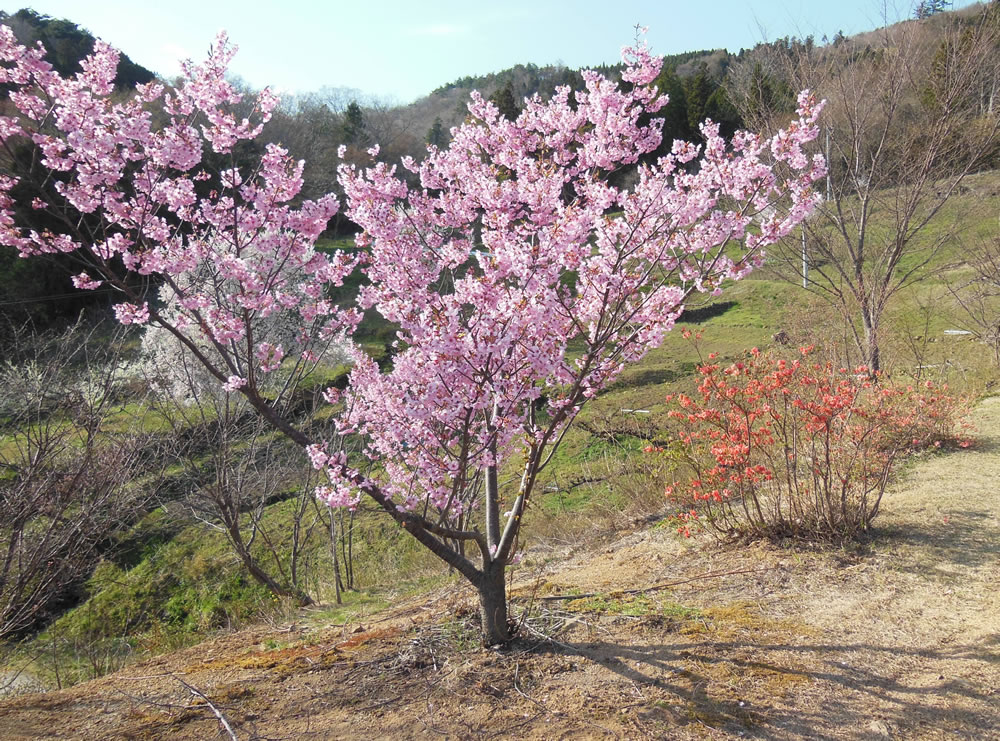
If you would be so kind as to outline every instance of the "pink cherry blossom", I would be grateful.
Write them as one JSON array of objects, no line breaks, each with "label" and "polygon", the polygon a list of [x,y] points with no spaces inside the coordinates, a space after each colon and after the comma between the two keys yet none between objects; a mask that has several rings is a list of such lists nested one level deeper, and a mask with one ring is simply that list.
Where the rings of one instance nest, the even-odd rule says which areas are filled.
[{"label": "pink cherry blossom", "polygon": [[100,287],[103,283],[103,281],[93,279],[85,272],[73,276],[72,281],[75,288],[86,290],[92,290]]},{"label": "pink cherry blossom", "polygon": [[[96,240],[79,219],[67,218],[61,230],[33,229],[30,223],[17,223],[9,194],[18,179],[0,176],[0,242],[17,248],[22,256],[78,251],[89,267],[73,279],[78,288],[93,288],[105,283],[121,292],[127,301],[115,310],[121,321],[184,329],[178,336],[194,352],[208,342],[220,357],[202,356],[220,385],[238,368],[251,387],[257,375],[275,370],[286,353],[307,351],[319,359],[323,345],[349,331],[361,316],[354,310],[335,307],[324,299],[327,286],[339,284],[355,267],[356,257],[316,252],[313,244],[339,206],[332,196],[291,206],[301,187],[303,162],[293,162],[284,148],[269,144],[256,170],[244,172],[234,168],[219,173],[214,195],[199,198],[194,182],[213,178],[201,165],[205,152],[228,153],[236,143],[257,137],[278,101],[268,90],[252,99],[250,118],[231,112],[242,97],[226,78],[226,66],[236,50],[221,33],[205,63],[185,62],[183,78],[172,89],[156,83],[139,87],[134,95],[123,96],[112,91],[118,53],[101,42],[82,64],[80,73],[63,79],[43,58],[44,50],[18,44],[9,26],[0,25],[0,80],[8,86],[14,116],[0,117],[0,144],[13,139],[29,140],[38,148],[42,166],[65,175],[31,180],[33,208],[98,215],[103,223]],[[275,311],[312,330],[296,348],[270,338],[262,328],[247,333],[266,318],[273,327]],[[130,280],[116,267],[119,257],[127,272],[160,278],[166,285],[166,306],[145,303],[134,286],[145,282]]]},{"label": "pink cherry blossom", "polygon": [[123,302],[114,306],[114,312],[118,321],[125,325],[132,324],[146,324],[149,320],[149,307],[145,301],[141,306]]},{"label": "pink cherry blossom", "polygon": [[[815,121],[822,107],[808,91],[801,96],[797,120],[767,141],[745,134],[731,147],[711,121],[703,125],[704,146],[675,141],[671,153],[652,166],[640,166],[637,185],[630,189],[612,187],[604,175],[636,160],[659,145],[659,120],[641,124],[641,112],[658,110],[663,100],[647,83],[657,75],[659,61],[641,47],[626,50],[624,79],[638,83],[627,92],[596,73],[584,73],[585,91],[559,90],[551,100],[529,99],[516,122],[501,117],[491,103],[473,94],[469,122],[455,129],[449,150],[430,149],[423,163],[403,163],[421,179],[415,188],[389,164],[376,162],[364,170],[346,164],[339,170],[350,217],[364,229],[357,242],[370,250],[361,302],[399,325],[402,345],[389,373],[359,354],[348,387],[344,429],[365,441],[365,454],[385,467],[377,487],[405,509],[432,507],[444,521],[459,524],[468,510],[484,505],[486,562],[512,559],[518,525],[502,527],[488,481],[511,460],[523,461],[520,487],[506,495],[515,522],[519,522],[541,467],[580,408],[664,338],[692,292],[720,292],[725,281],[742,278],[764,259],[763,247],[788,234],[813,207],[816,197],[809,185],[823,173],[822,162],[805,157],[803,146],[817,135]],[[327,466],[330,480],[362,490],[377,483],[354,480],[336,466]],[[544,397],[547,414],[537,413]],[[572,361],[569,343],[578,342]]]},{"label": "pink cherry blossom", "polygon": [[229,377],[222,387],[227,392],[234,392],[246,386],[247,382],[245,378],[233,375]]},{"label": "pink cherry blossom", "polygon": [[[506,565],[516,560],[520,527],[542,473],[580,408],[662,341],[694,292],[717,293],[761,264],[767,246],[791,233],[817,203],[811,184],[825,173],[825,162],[805,149],[817,135],[821,103],[807,90],[800,95],[796,119],[770,139],[743,132],[727,143],[710,120],[701,126],[702,145],[676,141],[659,161],[638,164],[660,145],[662,120],[655,115],[668,101],[652,84],[662,64],[642,43],[624,50],[623,86],[593,71],[583,72],[584,90],[557,89],[551,99],[529,98],[514,122],[480,95],[472,94],[467,122],[455,128],[448,149],[429,148],[423,161],[382,162],[338,168],[349,216],[361,229],[354,255],[317,253],[313,245],[339,207],[333,195],[291,206],[301,189],[303,166],[277,144],[267,144],[256,168],[231,168],[214,177],[203,162],[206,152],[222,154],[258,136],[277,103],[267,90],[252,100],[249,117],[232,113],[242,97],[225,78],[234,49],[222,33],[204,63],[187,62],[177,86],[145,85],[129,96],[112,91],[117,53],[100,43],[76,75],[64,79],[44,61],[43,49],[20,46],[7,26],[0,26],[0,78],[17,113],[0,119],[0,144],[19,138],[38,148],[40,165],[59,177],[19,173],[53,211],[78,214],[57,231],[33,228],[11,198],[18,178],[0,175],[0,241],[26,255],[75,252],[90,266],[74,282],[92,288],[99,278],[124,296],[114,311],[122,323],[149,323],[173,335],[227,392],[241,392],[263,418],[300,445],[329,480],[316,493],[331,506],[354,507],[366,495],[425,546],[469,579],[493,607],[483,633],[490,643],[508,639],[505,610],[495,606]],[[349,335],[369,308],[400,328],[389,371],[355,348],[348,390],[324,395],[341,406],[333,425],[360,448],[359,460],[376,462],[368,475],[342,452],[341,440],[316,441],[292,423],[262,394],[260,382],[289,356],[318,363],[324,344]],[[356,307],[337,307],[326,296],[360,265],[367,277]],[[149,275],[161,282],[161,303],[150,306],[136,286],[145,283]],[[278,338],[270,329],[283,316],[298,328],[294,343]],[[637,168],[633,186],[619,186],[608,176],[626,166]],[[474,543],[482,557],[478,566],[458,543]],[[518,468],[514,485],[503,485],[498,474]],[[100,220],[99,238],[78,225]]]}]

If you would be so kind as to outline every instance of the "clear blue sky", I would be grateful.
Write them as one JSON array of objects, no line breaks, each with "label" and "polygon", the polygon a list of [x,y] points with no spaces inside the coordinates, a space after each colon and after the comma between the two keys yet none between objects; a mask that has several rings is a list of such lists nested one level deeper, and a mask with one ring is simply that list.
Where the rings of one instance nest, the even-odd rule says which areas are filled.
[{"label": "clear blue sky", "polygon": [[[574,67],[617,61],[620,47],[631,40],[636,22],[649,26],[648,38],[655,52],[665,54],[723,46],[731,51],[788,35],[832,36],[841,28],[847,35],[879,27],[885,14],[881,0],[845,0],[836,3],[817,0],[600,0],[517,0],[513,2],[405,0],[238,0],[37,0],[29,6],[41,13],[75,22],[122,50],[138,63],[168,77],[178,73],[178,58],[201,58],[217,31],[224,28],[241,49],[230,69],[255,87],[269,86],[280,92],[306,92],[326,86],[358,88],[370,94],[406,103],[460,76],[494,72],[520,62],[542,65],[558,62]],[[911,1],[889,2],[888,18],[893,21],[911,15]],[[27,3],[0,0],[0,8],[12,13]],[[970,0],[955,0],[954,8],[972,4]]]}]

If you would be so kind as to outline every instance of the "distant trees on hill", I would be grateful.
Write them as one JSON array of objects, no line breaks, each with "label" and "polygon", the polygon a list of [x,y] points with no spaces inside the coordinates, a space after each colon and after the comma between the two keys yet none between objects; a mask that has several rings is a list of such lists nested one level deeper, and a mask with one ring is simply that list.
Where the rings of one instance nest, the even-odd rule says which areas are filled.
[{"label": "distant trees on hill", "polygon": [[[379,144],[381,160],[396,161],[408,155],[420,160],[428,143],[442,148],[448,145],[452,128],[466,120],[468,93],[475,88],[495,104],[503,116],[513,121],[520,113],[525,98],[536,94],[547,100],[559,86],[582,87],[581,71],[561,65],[519,64],[500,72],[460,78],[407,105],[395,105],[347,88],[330,88],[284,100],[259,140],[234,151],[237,165],[254,161],[264,143],[277,142],[288,148],[294,157],[306,160],[302,198],[314,198],[337,190],[338,147],[345,145],[347,162],[361,162],[371,144]],[[655,115],[664,119],[663,144],[643,158],[647,163],[669,152],[675,138],[700,143],[699,125],[706,117],[718,122],[725,137],[740,127],[764,132],[773,120],[782,120],[795,109],[795,85],[787,70],[837,52],[840,65],[868,63],[881,57],[880,42],[869,33],[863,42],[847,38],[840,30],[830,39],[784,37],[732,55],[724,49],[692,51],[665,56],[656,85],[670,96],[670,104]],[[54,256],[48,265],[20,262],[10,250],[0,250],[0,309],[17,321],[30,318],[42,324],[75,317],[84,305],[107,302],[101,293],[81,295],[70,287],[68,278],[79,266],[66,264],[64,256]],[[62,75],[78,71],[80,59],[94,48],[94,37],[76,24],[24,9],[11,14],[0,12],[0,22],[9,25],[22,43],[44,42],[49,60]],[[115,82],[123,91],[155,78],[153,73],[122,56]],[[915,7],[919,18],[937,14],[951,4],[942,0],[924,0]],[[331,223],[332,234],[352,233],[355,227],[340,214]],[[621,75],[620,65],[600,65],[595,70],[613,79]],[[924,88],[924,103],[929,105],[934,86],[932,80],[916,80]],[[943,24],[920,24],[928,35],[943,35]],[[996,86],[991,85],[986,105],[992,112]],[[820,90],[827,97],[836,97],[837,90]],[[630,172],[622,171],[613,177],[628,178]],[[5,113],[6,101],[0,101],[0,114]]]},{"label": "distant trees on hill", "polygon": [[520,112],[520,108],[517,103],[514,96],[512,83],[508,80],[506,84],[492,95],[490,99],[497,107],[501,115],[510,120],[515,120]]},{"label": "distant trees on hill", "polygon": [[447,144],[447,135],[445,131],[440,117],[437,117],[428,132],[426,143],[429,145],[441,148]]},{"label": "distant trees on hill", "polygon": [[341,125],[341,136],[343,143],[353,145],[360,145],[364,144],[367,138],[364,115],[363,111],[357,101],[351,101],[344,113]]},{"label": "distant trees on hill", "polygon": [[949,8],[953,3],[949,0],[923,0],[918,3],[914,9],[914,17],[917,19],[923,19],[935,14],[943,12]]},{"label": "distant trees on hill", "polygon": [[[65,75],[76,73],[80,70],[79,62],[93,51],[95,37],[90,33],[69,20],[52,18],[25,7],[12,15],[0,10],[0,23],[10,26],[21,43],[29,46],[40,40],[48,51],[47,59],[60,74]],[[156,77],[151,71],[135,63],[126,55],[122,53],[115,80],[116,87],[129,89],[152,80]]]},{"label": "distant trees on hill", "polygon": [[1000,4],[994,3],[936,24],[904,23],[817,49],[810,41],[788,40],[760,46],[736,64],[726,84],[752,130],[767,131],[782,123],[790,89],[807,88],[818,91],[829,101],[823,115],[822,147],[828,157],[829,173],[825,190],[826,199],[805,225],[805,246],[798,240],[786,240],[771,252],[770,268],[829,302],[843,318],[844,333],[855,341],[855,357],[872,371],[880,371],[886,335],[884,318],[893,295],[939,269],[941,251],[955,235],[951,227],[937,219],[951,196],[959,192],[966,175],[997,166],[1000,149],[1000,121],[994,102],[1000,83]]}]

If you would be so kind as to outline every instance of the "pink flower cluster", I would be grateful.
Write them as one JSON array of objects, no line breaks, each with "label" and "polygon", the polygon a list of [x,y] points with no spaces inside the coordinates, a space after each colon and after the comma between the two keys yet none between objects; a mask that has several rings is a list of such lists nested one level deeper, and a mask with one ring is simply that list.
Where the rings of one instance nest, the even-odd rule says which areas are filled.
[{"label": "pink flower cluster", "polygon": [[[503,117],[492,103],[473,94],[469,121],[455,129],[448,149],[430,148],[423,161],[403,160],[410,177],[385,163],[338,169],[351,219],[361,227],[358,256],[319,253],[312,247],[339,205],[332,195],[291,207],[302,186],[303,166],[277,145],[268,145],[256,166],[211,171],[209,153],[228,154],[238,142],[255,138],[275,108],[275,98],[265,90],[245,118],[232,112],[241,97],[224,76],[234,49],[221,34],[205,64],[186,63],[178,86],[145,85],[129,96],[112,91],[117,53],[100,43],[77,75],[64,79],[44,61],[42,48],[24,48],[0,25],[0,78],[17,113],[0,117],[0,143],[28,139],[55,177],[27,182],[36,208],[66,220],[57,232],[17,224],[11,192],[18,180],[0,176],[0,243],[16,246],[22,255],[76,251],[91,266],[74,280],[83,289],[105,284],[124,294],[115,311],[122,322],[163,326],[197,356],[226,390],[243,392],[276,426],[304,446],[312,442],[274,412],[259,392],[258,376],[277,370],[288,356],[316,359],[312,342],[351,333],[366,308],[399,326],[399,349],[388,373],[359,351],[346,393],[338,430],[359,437],[366,457],[380,462],[378,480],[367,478],[321,445],[308,447],[313,466],[327,471],[331,482],[318,493],[333,506],[353,506],[365,491],[440,555],[447,549],[431,537],[480,539],[464,530],[470,510],[485,503],[484,560],[512,561],[519,522],[538,475],[580,407],[663,339],[694,291],[718,292],[727,279],[740,279],[763,259],[763,249],[799,224],[816,202],[811,183],[824,174],[823,160],[804,154],[822,107],[808,91],[800,96],[797,119],[770,140],[743,132],[727,143],[711,121],[702,126],[703,145],[674,141],[670,155],[639,167],[634,187],[616,186],[608,176],[659,147],[663,120],[652,117],[668,100],[652,85],[662,62],[643,45],[624,50],[623,85],[588,71],[581,91],[559,88],[550,100],[529,98],[516,122]],[[340,309],[325,297],[362,261],[368,280],[356,308]],[[158,276],[166,287],[168,308],[148,305],[116,267],[119,261],[133,274]],[[496,472],[515,455],[524,465],[514,501],[501,501]],[[267,333],[275,312],[290,317],[301,340],[298,347]],[[81,228],[80,213],[102,222],[99,238]],[[208,342],[217,356],[200,351]]]},{"label": "pink flower cluster", "polygon": [[[771,140],[742,132],[730,145],[710,121],[703,126],[704,146],[675,141],[672,154],[639,169],[638,183],[630,189],[613,186],[606,176],[659,146],[661,120],[642,118],[667,102],[651,84],[661,62],[641,46],[625,51],[627,90],[593,72],[584,73],[585,91],[558,90],[551,100],[529,99],[515,122],[501,116],[494,105],[474,93],[468,123],[454,129],[448,150],[430,148],[423,162],[403,161],[421,184],[414,188],[394,166],[379,162],[364,170],[344,164],[339,171],[351,218],[363,228],[357,244],[370,250],[361,302],[398,325],[401,349],[388,373],[360,353],[350,379],[345,428],[364,437],[366,454],[386,467],[380,486],[408,508],[430,504],[447,516],[481,500],[478,475],[516,455],[526,461],[524,478],[529,488],[550,447],[581,406],[664,338],[692,291],[718,291],[725,280],[741,278],[763,259],[763,247],[788,234],[809,212],[816,200],[810,184],[825,173],[822,157],[807,158],[802,147],[816,136],[820,104],[809,92],[800,96],[798,118]],[[336,467],[327,467],[334,482],[348,482]]]},{"label": "pink flower cluster", "polygon": [[[250,377],[277,369],[286,350],[261,335],[261,320],[278,311],[310,329],[311,337],[327,339],[350,329],[359,317],[356,311],[342,312],[323,299],[327,285],[337,285],[355,268],[355,260],[342,254],[324,255],[312,247],[339,206],[333,195],[290,207],[301,187],[303,162],[293,162],[283,148],[269,144],[255,169],[243,172],[236,167],[212,174],[206,153],[228,154],[238,142],[256,138],[278,102],[267,90],[255,97],[249,117],[232,113],[242,97],[226,79],[226,67],[236,50],[221,33],[205,64],[185,63],[183,79],[172,89],[154,82],[126,97],[112,90],[119,54],[100,41],[77,75],[63,79],[44,59],[44,48],[18,45],[10,27],[0,24],[0,82],[7,86],[14,115],[0,116],[0,142],[9,147],[15,139],[29,140],[38,148],[42,165],[61,176],[24,183],[34,190],[32,205],[64,220],[61,230],[40,230],[16,223],[10,193],[18,179],[0,177],[0,242],[17,248],[22,256],[61,252],[78,252],[92,267],[74,278],[77,288],[92,289],[105,284],[121,291],[128,302],[115,308],[121,322],[168,324],[191,333],[192,340],[213,344],[223,356],[214,373],[221,382],[231,374]],[[132,273],[160,276],[173,294],[169,312],[158,306],[135,307],[142,303],[115,266],[118,259]],[[98,216],[102,224],[98,240],[85,230],[73,212]],[[198,184],[213,180],[214,190]]]}]

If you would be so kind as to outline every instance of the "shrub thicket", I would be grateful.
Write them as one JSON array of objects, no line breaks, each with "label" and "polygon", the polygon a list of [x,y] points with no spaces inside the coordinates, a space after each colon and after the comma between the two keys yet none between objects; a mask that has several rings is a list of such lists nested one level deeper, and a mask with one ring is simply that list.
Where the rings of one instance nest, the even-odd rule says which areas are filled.
[{"label": "shrub thicket", "polygon": [[[863,367],[848,369],[810,360],[811,348],[802,348],[800,357],[791,359],[753,349],[741,361],[725,367],[711,363],[699,367],[700,381],[695,399],[683,394],[667,398],[677,404],[670,416],[685,423],[672,454],[679,454],[691,472],[666,488],[668,499],[683,506],[676,515],[680,531],[688,535],[693,527],[704,527],[728,538],[807,538],[844,540],[866,531],[878,513],[889,480],[906,454],[954,440],[963,448],[971,442],[955,437],[965,403],[930,381],[917,385],[896,385]],[[648,452],[665,452],[663,448],[649,447]]]}]

